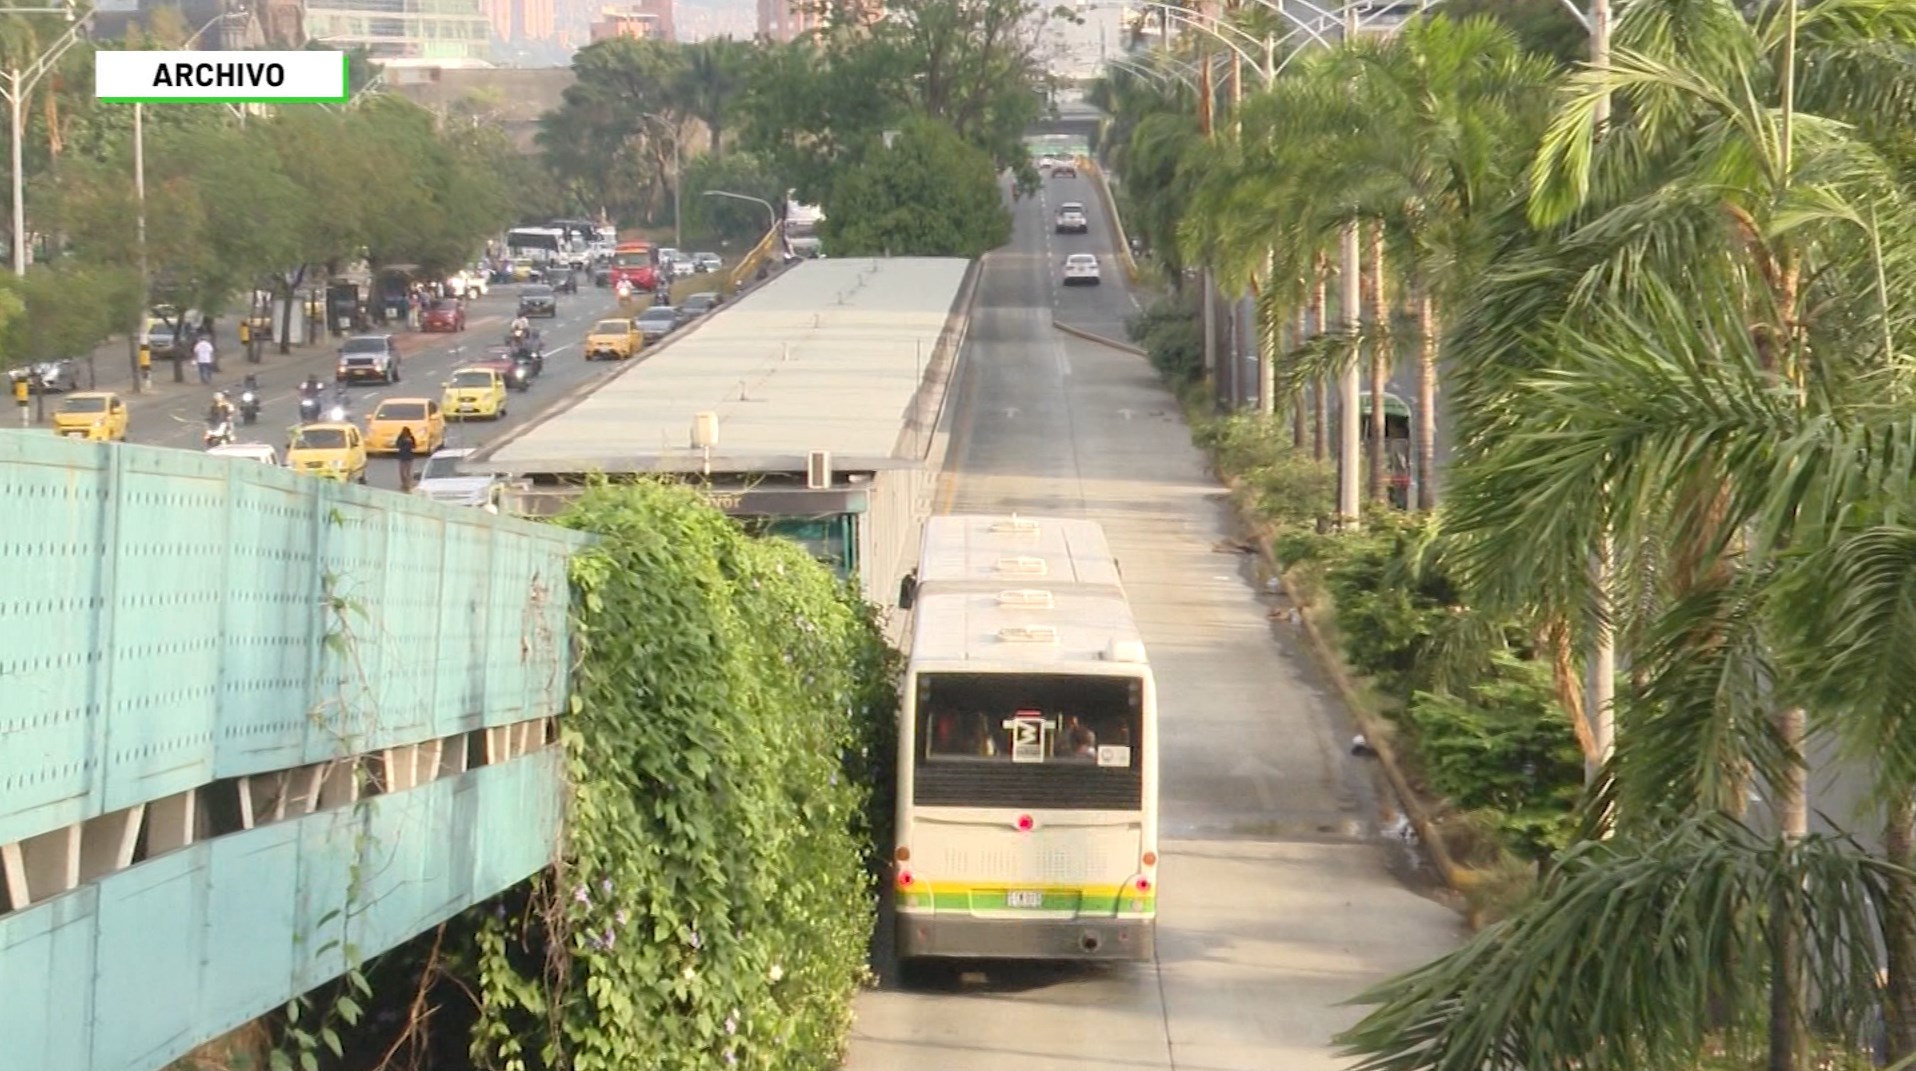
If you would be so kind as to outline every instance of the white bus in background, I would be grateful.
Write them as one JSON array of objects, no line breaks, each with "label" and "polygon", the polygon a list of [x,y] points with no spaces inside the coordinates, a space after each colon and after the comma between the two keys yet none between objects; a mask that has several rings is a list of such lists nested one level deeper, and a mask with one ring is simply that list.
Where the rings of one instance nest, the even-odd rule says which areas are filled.
[{"label": "white bus in background", "polygon": [[894,883],[897,947],[901,961],[960,958],[1145,960],[1153,956],[1157,866],[1157,730],[1155,686],[1146,655],[1102,529],[1090,521],[1031,517],[934,516],[926,524],[918,576],[901,591],[901,604],[914,614],[900,714]]},{"label": "white bus in background", "polygon": [[552,227],[522,227],[509,230],[506,236],[506,245],[511,256],[541,263],[551,259],[562,259],[566,246],[566,236],[563,229]]}]

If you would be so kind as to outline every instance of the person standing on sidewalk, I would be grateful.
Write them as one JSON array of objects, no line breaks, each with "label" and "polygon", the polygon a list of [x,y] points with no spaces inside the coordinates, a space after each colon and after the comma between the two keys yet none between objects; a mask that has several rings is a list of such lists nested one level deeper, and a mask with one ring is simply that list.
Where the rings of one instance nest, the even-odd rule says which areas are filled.
[{"label": "person standing on sidewalk", "polygon": [[209,336],[203,334],[195,344],[193,352],[200,383],[212,384],[215,368],[215,360],[213,344]]},{"label": "person standing on sidewalk", "polygon": [[398,461],[399,477],[399,490],[403,493],[409,493],[412,487],[413,465],[417,448],[417,442],[409,426],[403,427],[395,440],[395,449]]}]

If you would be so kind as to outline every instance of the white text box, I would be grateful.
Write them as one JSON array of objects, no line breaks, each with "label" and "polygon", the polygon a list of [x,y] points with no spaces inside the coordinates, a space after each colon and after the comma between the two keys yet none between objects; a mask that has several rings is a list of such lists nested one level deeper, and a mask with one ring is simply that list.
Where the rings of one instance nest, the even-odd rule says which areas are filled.
[{"label": "white text box", "polygon": [[96,94],[101,101],[174,103],[187,102],[344,102],[349,90],[346,54],[335,51],[103,51],[96,53]]}]

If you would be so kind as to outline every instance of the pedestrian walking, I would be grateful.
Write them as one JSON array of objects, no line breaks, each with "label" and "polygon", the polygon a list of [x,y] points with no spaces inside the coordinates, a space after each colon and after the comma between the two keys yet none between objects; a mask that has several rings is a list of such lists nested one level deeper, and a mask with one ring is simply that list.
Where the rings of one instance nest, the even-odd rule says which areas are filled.
[{"label": "pedestrian walking", "polygon": [[418,445],[410,427],[403,427],[395,440],[395,450],[398,460],[400,492],[406,493],[411,490],[413,482],[413,465]]},{"label": "pedestrian walking", "polygon": [[199,379],[202,384],[211,384],[214,378],[215,364],[214,348],[210,337],[202,335],[194,345],[193,352]]}]

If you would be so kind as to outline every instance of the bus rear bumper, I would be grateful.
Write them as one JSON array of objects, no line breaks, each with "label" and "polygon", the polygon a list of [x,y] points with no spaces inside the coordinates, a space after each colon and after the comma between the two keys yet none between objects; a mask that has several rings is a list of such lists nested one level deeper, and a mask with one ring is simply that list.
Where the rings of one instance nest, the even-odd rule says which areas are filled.
[{"label": "bus rear bumper", "polygon": [[1032,960],[1150,960],[1155,952],[1155,920],[1139,918],[1113,919],[989,919],[942,916],[914,916],[902,914],[897,918],[897,948],[900,958],[962,958]]}]

